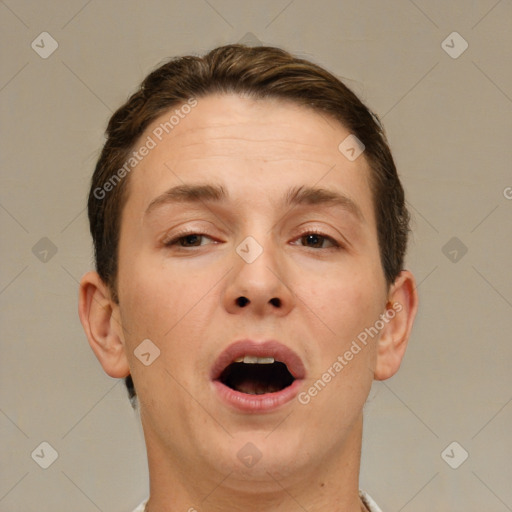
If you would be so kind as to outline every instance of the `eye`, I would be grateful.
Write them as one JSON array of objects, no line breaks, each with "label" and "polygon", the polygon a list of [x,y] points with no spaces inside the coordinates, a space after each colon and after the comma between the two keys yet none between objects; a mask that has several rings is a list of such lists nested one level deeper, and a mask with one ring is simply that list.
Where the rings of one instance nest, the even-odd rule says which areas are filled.
[{"label": "eye", "polygon": [[169,240],[164,240],[163,245],[167,247],[176,246],[183,248],[198,247],[206,244],[201,243],[201,239],[207,238],[211,240],[213,239],[207,235],[200,233],[181,233]]},{"label": "eye", "polygon": [[[326,249],[339,248],[340,244],[336,240],[329,236],[316,231],[309,231],[302,234],[298,240],[299,240],[311,248],[318,249]],[[327,241],[331,245],[324,248],[323,244]]]},{"label": "eye", "polygon": [[[183,233],[180,233],[168,240],[163,240],[163,245],[167,247],[177,246],[179,248],[192,248],[207,245],[209,243],[202,243],[203,240],[208,239],[216,243],[213,238],[203,233],[195,232],[187,232]],[[311,230],[302,234],[298,239],[303,245],[313,249],[335,249],[340,247],[340,245],[336,240],[329,236],[320,232]],[[326,241],[328,245],[325,246]]]}]

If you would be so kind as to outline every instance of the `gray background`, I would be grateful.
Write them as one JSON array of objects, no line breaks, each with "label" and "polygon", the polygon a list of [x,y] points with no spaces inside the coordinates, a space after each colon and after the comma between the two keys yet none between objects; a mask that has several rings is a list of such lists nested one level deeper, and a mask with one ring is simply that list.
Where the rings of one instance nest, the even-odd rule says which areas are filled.
[{"label": "gray background", "polygon": [[[453,511],[512,511],[511,462],[512,379],[511,374],[512,291],[511,264],[512,176],[512,4],[511,0],[449,1],[266,0],[247,3],[230,0],[120,1],[8,0],[0,2],[1,73],[0,82],[0,111],[2,119],[0,217],[2,233],[0,421],[1,439],[0,511],[129,512],[146,496],[148,485],[144,443],[138,417],[129,404],[123,382],[106,377],[88,345],[77,316],[78,280],[93,264],[85,207],[89,179],[103,140],[103,131],[111,114],[152,68],[169,56],[204,52],[218,45],[245,40],[277,45],[317,62],[345,80],[383,120],[405,186],[414,221],[408,264],[418,278],[421,306],[408,352],[398,376],[374,386],[366,412],[361,484],[387,512]],[[52,47],[45,30],[58,42],[58,49],[44,59],[31,46],[32,41],[42,55]],[[50,461],[50,450],[39,443],[48,442],[59,456],[47,470],[38,465]],[[464,44],[454,30],[470,45],[457,59]]]}]

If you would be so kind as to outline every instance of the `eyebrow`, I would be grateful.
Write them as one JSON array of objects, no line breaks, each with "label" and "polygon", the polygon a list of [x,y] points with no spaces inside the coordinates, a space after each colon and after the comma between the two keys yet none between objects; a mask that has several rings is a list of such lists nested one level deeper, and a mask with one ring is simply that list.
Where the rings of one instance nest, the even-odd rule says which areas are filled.
[{"label": "eyebrow", "polygon": [[[210,202],[218,203],[228,201],[230,196],[227,191],[222,185],[210,184],[182,184],[171,188],[151,201],[146,210],[144,215],[147,215],[159,207],[170,204],[179,203],[187,203]],[[307,186],[297,186],[289,189],[285,194],[282,201],[284,206],[288,207],[304,205],[316,205],[337,206],[341,207],[351,213],[360,221],[364,221],[364,217],[360,208],[352,199],[345,195],[333,190],[322,188]]]}]

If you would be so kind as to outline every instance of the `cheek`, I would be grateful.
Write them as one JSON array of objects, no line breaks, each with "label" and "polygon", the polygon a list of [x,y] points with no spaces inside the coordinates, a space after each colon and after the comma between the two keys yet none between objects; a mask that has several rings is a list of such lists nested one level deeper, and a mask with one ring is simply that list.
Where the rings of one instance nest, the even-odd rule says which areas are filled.
[{"label": "cheek", "polygon": [[183,284],[171,274],[162,272],[158,265],[151,261],[146,261],[142,256],[137,258],[130,258],[130,262],[125,261],[119,268],[118,291],[122,318],[129,344],[137,344],[140,340],[148,338],[161,347],[166,334],[173,326],[184,305],[184,301],[180,299],[180,291],[183,299]]},{"label": "cheek", "polygon": [[218,278],[214,272],[196,272],[192,270],[185,270],[182,266],[172,265],[167,262],[159,262],[154,259],[141,257],[132,260],[132,267],[125,274],[120,268],[119,293],[123,323],[127,328],[128,344],[136,345],[141,339],[149,338],[158,346],[164,355],[174,358],[181,358],[183,354],[189,354],[195,339],[199,343],[204,337],[204,324],[214,304],[219,302],[215,295],[214,286]]},{"label": "cheek", "polygon": [[373,377],[372,370],[376,353],[376,338],[367,337],[365,330],[373,325],[383,311],[386,293],[383,277],[372,272],[367,266],[364,272],[353,271],[349,272],[342,271],[325,279],[308,294],[307,289],[303,289],[306,307],[302,308],[312,327],[307,331],[315,333],[315,345],[317,349],[310,352],[314,380],[322,377],[325,372],[331,372],[325,376],[330,382],[326,391],[318,401],[318,406],[329,407],[329,403],[336,403],[345,407],[352,400],[359,404],[364,402],[369,391]]},{"label": "cheek", "polygon": [[297,288],[297,294],[301,301],[319,323],[324,322],[324,329],[329,338],[345,339],[355,335],[378,317],[385,302],[385,287],[382,279],[367,267],[362,272],[353,268],[341,269],[337,272],[333,272],[311,281],[304,279]]}]

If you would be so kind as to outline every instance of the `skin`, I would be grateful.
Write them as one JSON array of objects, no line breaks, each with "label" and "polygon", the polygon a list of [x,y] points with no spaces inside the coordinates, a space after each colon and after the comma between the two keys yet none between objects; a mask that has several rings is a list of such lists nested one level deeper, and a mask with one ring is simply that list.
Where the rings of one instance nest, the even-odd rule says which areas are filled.
[{"label": "skin", "polygon": [[[120,238],[118,285],[119,305],[112,301],[109,290],[94,271],[86,274],[81,281],[79,314],[90,344],[107,374],[116,378],[132,375],[138,395],[147,450],[150,478],[149,512],[197,510],[216,512],[232,510],[287,512],[304,510],[359,511],[358,484],[362,429],[362,411],[373,379],[388,379],[398,370],[408,341],[418,302],[413,275],[406,270],[388,287],[380,261],[376,226],[369,184],[369,167],[363,155],[351,163],[337,148],[350,133],[342,126],[312,110],[280,100],[256,100],[236,95],[213,95],[198,99],[197,105],[137,166],[130,175],[129,196],[123,212]],[[249,338],[258,341],[277,339],[295,351],[302,359],[307,375],[301,391],[306,391],[347,350],[359,333],[372,326],[393,302],[403,308],[306,406],[295,400],[270,413],[248,414],[232,409],[219,400],[208,376],[216,357],[235,340]],[[282,197],[291,186],[320,186],[338,191],[354,201],[361,213],[361,220],[344,207],[319,205],[282,206]],[[174,185],[206,183],[221,184],[229,192],[230,201],[164,204],[145,212],[149,204]],[[239,256],[235,249],[249,235],[263,247],[263,253],[250,265]],[[160,357],[146,367],[133,354],[138,345],[148,337],[160,350]],[[236,455],[250,441],[263,454],[258,463],[248,469]],[[165,242],[187,228],[206,237],[187,239],[189,247],[165,246]],[[327,238],[303,238],[311,227],[341,244],[337,249]],[[147,128],[141,142],[162,122],[169,118],[167,114]],[[244,295],[250,302],[241,308],[235,300]]]}]

